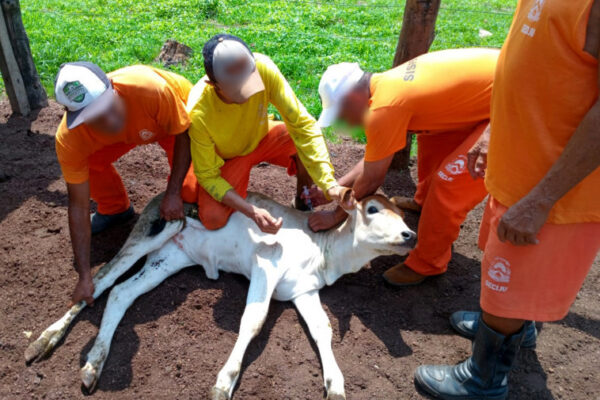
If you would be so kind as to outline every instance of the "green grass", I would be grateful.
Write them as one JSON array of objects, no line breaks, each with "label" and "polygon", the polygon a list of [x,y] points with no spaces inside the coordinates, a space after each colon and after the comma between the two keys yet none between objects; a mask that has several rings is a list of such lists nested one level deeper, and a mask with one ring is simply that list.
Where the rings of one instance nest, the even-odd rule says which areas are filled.
[{"label": "green grass", "polygon": [[[378,71],[388,69],[391,65],[402,19],[404,1],[376,0],[295,1],[265,0],[245,1],[237,0],[21,0],[24,21],[31,43],[33,55],[44,85],[51,94],[54,76],[61,63],[76,60],[88,60],[96,63],[107,71],[135,63],[152,64],[164,40],[172,38],[189,45],[195,52],[188,65],[174,69],[194,82],[203,76],[201,48],[204,42],[213,35],[220,32],[232,33],[245,39],[255,51],[269,55],[278,65],[302,101],[313,115],[319,115],[320,105],[317,88],[320,75],[329,64],[344,61],[357,61],[367,70]],[[501,47],[509,28],[516,0],[443,0],[436,29],[437,34],[431,50],[475,46]],[[477,35],[480,28],[491,31],[493,36],[481,40]]]}]

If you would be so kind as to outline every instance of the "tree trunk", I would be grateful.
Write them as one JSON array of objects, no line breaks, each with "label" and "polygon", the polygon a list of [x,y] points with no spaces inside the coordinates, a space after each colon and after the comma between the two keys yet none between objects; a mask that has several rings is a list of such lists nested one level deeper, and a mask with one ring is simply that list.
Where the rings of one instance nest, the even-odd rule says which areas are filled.
[{"label": "tree trunk", "polygon": [[[435,37],[435,25],[440,5],[441,0],[406,0],[405,8],[402,27],[393,63],[393,68],[420,55],[426,53],[429,49]],[[406,147],[402,150],[396,153],[392,162],[391,168],[397,170],[408,168],[410,159],[410,151],[412,143],[412,134],[407,133]]]},{"label": "tree trunk", "polygon": [[47,95],[40,81],[31,53],[29,42],[22,20],[19,0],[0,0],[9,36],[12,44],[13,52],[19,68],[27,94],[27,96],[31,109],[37,109],[47,105]]}]

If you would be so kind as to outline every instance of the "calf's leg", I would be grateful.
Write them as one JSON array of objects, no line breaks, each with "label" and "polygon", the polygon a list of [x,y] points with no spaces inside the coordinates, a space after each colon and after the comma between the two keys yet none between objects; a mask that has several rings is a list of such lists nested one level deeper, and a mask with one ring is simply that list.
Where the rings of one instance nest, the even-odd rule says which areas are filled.
[{"label": "calf's leg", "polygon": [[[152,234],[153,222],[158,220],[158,203],[155,199],[147,206],[126,242],[116,256],[102,267],[93,278],[95,289],[93,296],[95,300],[138,260],[149,253],[162,247],[169,239],[182,230],[184,225],[183,221],[173,221],[166,224],[159,233]],[[38,361],[48,355],[64,335],[68,327],[75,318],[87,304],[82,301],[74,306],[61,318],[50,326],[39,336],[37,340],[31,343],[25,352],[25,362]]]},{"label": "calf's leg", "polygon": [[226,363],[217,376],[217,380],[216,385],[212,388],[211,395],[211,400],[229,400],[231,397],[240,374],[243,357],[250,342],[259,332],[263,325],[267,315],[271,297],[277,281],[276,270],[272,264],[266,261],[258,263],[263,265],[256,266],[252,269],[250,285],[245,309],[241,321],[238,338],[230,355]]},{"label": "calf's leg", "polygon": [[306,323],[313,338],[317,345],[320,355],[323,367],[324,386],[326,388],[328,400],[341,400],[345,399],[344,380],[342,373],[336,361],[331,347],[332,335],[332,328],[328,317],[322,307],[319,296],[318,291],[314,291],[302,295],[293,300],[295,305]]},{"label": "calf's leg", "polygon": [[83,385],[90,391],[94,389],[102,371],[103,366],[108,355],[112,338],[117,327],[125,312],[138,297],[154,288],[168,277],[186,267],[194,265],[193,261],[170,240],[161,250],[149,255],[145,265],[139,272],[124,282],[112,289],[103,316],[99,332],[93,347],[88,354],[86,363],[81,370],[81,377]]}]

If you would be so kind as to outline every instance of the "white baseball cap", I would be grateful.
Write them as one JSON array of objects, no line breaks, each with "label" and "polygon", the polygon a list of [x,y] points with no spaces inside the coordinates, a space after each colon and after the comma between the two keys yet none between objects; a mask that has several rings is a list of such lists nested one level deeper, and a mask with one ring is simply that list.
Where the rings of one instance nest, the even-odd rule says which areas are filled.
[{"label": "white baseball cap", "polygon": [[358,63],[351,63],[345,62],[329,66],[321,78],[319,86],[319,93],[321,100],[323,109],[318,121],[320,127],[327,127],[333,124],[337,118],[339,113],[342,100],[352,89],[364,75],[364,71],[360,68]]},{"label": "white baseball cap", "polygon": [[[241,39],[233,35],[225,34],[219,34],[212,37],[205,45],[203,49],[204,64],[207,75],[213,81],[219,84],[220,89],[229,97],[237,101],[244,102],[253,95],[264,90],[265,86],[258,71],[254,57],[246,43]],[[240,68],[234,72],[229,72],[230,68],[235,66]]]},{"label": "white baseball cap", "polygon": [[55,82],[55,95],[57,102],[66,107],[67,111],[67,128],[72,129],[83,123],[100,115],[107,110],[114,100],[115,95],[110,80],[104,72],[95,64],[88,62],[74,62],[63,64],[59,70]]}]

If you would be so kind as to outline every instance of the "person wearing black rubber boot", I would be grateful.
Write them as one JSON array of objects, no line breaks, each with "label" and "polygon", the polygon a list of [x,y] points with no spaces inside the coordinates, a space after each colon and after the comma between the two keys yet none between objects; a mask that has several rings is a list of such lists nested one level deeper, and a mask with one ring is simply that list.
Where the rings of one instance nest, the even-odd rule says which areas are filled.
[{"label": "person wearing black rubber boot", "polygon": [[491,329],[480,318],[478,322],[479,326],[475,336],[472,356],[462,363],[455,366],[420,366],[414,376],[420,388],[435,397],[443,393],[442,399],[488,399],[493,400],[506,398],[508,391],[508,376],[524,335],[524,328],[515,334],[509,336],[505,336]]},{"label": "person wearing black rubber boot", "polygon": [[467,154],[467,166],[474,179],[485,177],[485,184],[490,196],[481,224],[479,246],[484,252],[481,262],[480,314],[458,313],[451,318],[452,325],[464,336],[474,335],[473,355],[457,366],[440,365],[420,366],[415,373],[415,385],[434,398],[446,400],[506,399],[509,388],[508,375],[523,340],[528,347],[535,345],[535,327],[531,321],[558,321],[566,316],[600,248],[600,102],[599,98],[600,52],[600,0],[519,0],[511,29],[499,57],[493,88],[490,127]]}]

